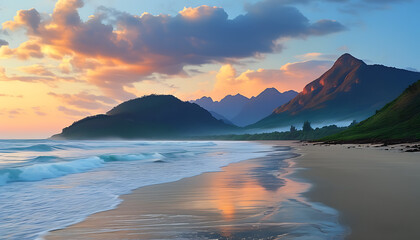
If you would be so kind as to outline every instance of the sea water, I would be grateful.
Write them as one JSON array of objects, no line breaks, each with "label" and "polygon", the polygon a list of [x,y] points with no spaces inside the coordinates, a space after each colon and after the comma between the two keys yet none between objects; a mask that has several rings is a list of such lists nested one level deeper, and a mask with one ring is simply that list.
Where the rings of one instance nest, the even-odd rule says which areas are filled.
[{"label": "sea water", "polygon": [[[35,239],[52,230],[62,228],[81,221],[91,214],[114,208],[120,203],[120,195],[129,193],[134,189],[144,186],[174,181],[206,172],[219,171],[222,167],[232,163],[254,158],[263,157],[273,150],[271,146],[253,142],[188,141],[76,141],[33,140],[0,140],[0,239]],[[325,206],[320,208],[318,204],[316,210],[322,220],[321,224],[325,224],[325,219],[331,220],[327,223],[328,229],[321,235],[331,238],[342,235],[343,228],[337,222],[337,212]],[[296,208],[296,211],[306,211],[314,209],[313,205],[307,204],[307,209]],[[313,229],[323,229],[317,226]]]}]

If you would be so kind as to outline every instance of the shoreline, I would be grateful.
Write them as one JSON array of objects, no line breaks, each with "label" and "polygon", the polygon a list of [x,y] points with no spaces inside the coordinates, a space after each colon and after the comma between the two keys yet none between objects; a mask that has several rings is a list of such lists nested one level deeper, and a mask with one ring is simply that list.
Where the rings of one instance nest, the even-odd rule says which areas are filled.
[{"label": "shoreline", "polygon": [[[47,239],[113,239],[117,238],[132,239],[139,239],[172,238],[177,237],[206,239],[211,238],[228,239],[237,237],[271,239],[272,236],[282,237],[292,233],[297,228],[310,234],[325,234],[315,232],[313,225],[319,224],[318,228],[326,232],[331,231],[331,234],[345,234],[336,220],[336,212],[323,204],[308,202],[307,198],[301,195],[310,188],[310,182],[298,182],[301,178],[296,177],[295,160],[297,156],[290,149],[287,156],[279,162],[272,154],[262,158],[252,159],[230,164],[217,172],[209,172],[174,182],[142,187],[129,194],[120,196],[123,201],[114,209],[94,214],[81,222],[59,230],[52,231],[43,237]],[[289,146],[293,148],[295,144],[289,141],[269,141],[262,144],[269,144],[275,148],[283,146]],[[163,233],[155,231],[159,229],[165,229]],[[321,225],[329,221],[333,222],[328,225]],[[284,219],[284,215],[290,215],[289,219]],[[299,224],[295,226],[289,222],[295,222]],[[291,213],[288,208],[297,210]],[[294,216],[299,212],[302,216]]]}]

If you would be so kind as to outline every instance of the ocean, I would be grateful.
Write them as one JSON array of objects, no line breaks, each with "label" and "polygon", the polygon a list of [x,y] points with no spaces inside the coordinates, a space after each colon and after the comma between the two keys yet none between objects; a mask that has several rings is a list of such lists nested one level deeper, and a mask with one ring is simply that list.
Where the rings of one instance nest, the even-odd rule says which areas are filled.
[{"label": "ocean", "polygon": [[[0,239],[39,239],[49,231],[62,228],[81,221],[91,214],[115,208],[121,201],[120,196],[140,187],[175,181],[207,172],[220,171],[222,167],[237,162],[266,156],[275,150],[270,145],[253,142],[193,141],[67,141],[45,140],[0,140]],[[321,237],[318,239],[339,239],[347,230],[337,222],[338,212],[319,203],[304,202],[300,199],[287,199],[287,212],[294,212],[299,219],[292,219],[288,213],[287,220],[288,224],[293,224],[293,221],[301,222],[292,229],[297,236],[302,237],[311,235]],[[302,218],[311,223],[311,228],[301,227]],[[290,147],[280,151],[291,152]]]}]

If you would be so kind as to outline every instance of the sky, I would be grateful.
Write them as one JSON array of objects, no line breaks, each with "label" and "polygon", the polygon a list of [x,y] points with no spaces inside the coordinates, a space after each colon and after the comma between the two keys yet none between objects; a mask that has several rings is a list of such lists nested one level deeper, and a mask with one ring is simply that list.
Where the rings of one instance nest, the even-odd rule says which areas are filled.
[{"label": "sky", "polygon": [[274,87],[281,91],[294,90],[300,92],[306,84],[314,80],[331,67],[340,55],[347,52],[369,64],[379,64],[416,71],[420,69],[418,40],[420,36],[419,20],[417,16],[420,5],[419,0],[222,0],[57,0],[28,0],[10,1],[0,0],[0,138],[45,138],[60,132],[62,128],[86,116],[104,113],[122,101],[150,94],[171,94],[185,101],[208,96],[218,101],[228,94],[240,93],[248,97],[255,96],[268,87]]}]

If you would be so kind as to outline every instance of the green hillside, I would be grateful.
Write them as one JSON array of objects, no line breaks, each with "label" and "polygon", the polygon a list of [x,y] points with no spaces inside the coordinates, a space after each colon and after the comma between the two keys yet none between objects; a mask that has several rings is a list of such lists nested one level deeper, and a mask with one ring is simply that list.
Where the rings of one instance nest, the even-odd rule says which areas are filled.
[{"label": "green hillside", "polygon": [[374,115],[355,126],[337,134],[329,136],[319,140],[324,141],[336,141],[340,142],[363,141],[369,142],[386,141],[397,141],[401,140],[405,141],[420,140],[420,80],[406,89],[399,97],[385,106]]}]

